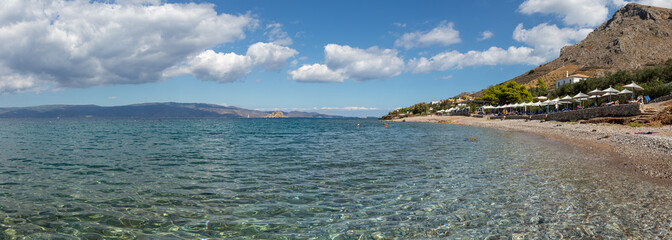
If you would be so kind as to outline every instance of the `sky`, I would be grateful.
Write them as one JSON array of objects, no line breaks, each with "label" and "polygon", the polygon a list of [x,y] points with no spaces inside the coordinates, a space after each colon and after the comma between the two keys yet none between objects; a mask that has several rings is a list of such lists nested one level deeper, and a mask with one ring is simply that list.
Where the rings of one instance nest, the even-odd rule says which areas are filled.
[{"label": "sky", "polygon": [[[57,104],[89,104],[112,106],[151,102],[211,103],[260,110],[305,111],[346,116],[380,116],[399,107],[452,97],[462,92],[474,92],[515,77],[558,57],[562,47],[581,41],[594,29],[610,18],[615,11],[631,1],[617,0],[541,0],[405,1],[383,0],[359,1],[351,0],[329,1],[299,0],[284,1],[266,0],[181,1],[143,0],[72,1],[54,0],[3,0],[0,15],[0,107],[18,107]],[[637,0],[641,4],[672,8],[672,0]]]}]

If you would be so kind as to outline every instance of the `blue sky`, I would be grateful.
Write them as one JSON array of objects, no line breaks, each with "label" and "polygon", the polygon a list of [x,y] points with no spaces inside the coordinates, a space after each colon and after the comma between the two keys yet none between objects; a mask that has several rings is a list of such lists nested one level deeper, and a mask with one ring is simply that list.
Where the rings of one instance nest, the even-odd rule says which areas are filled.
[{"label": "blue sky", "polygon": [[[52,104],[93,104],[106,106],[153,102],[197,102],[219,104],[262,110],[299,110],[351,116],[380,116],[394,109],[420,102],[451,97],[465,91],[476,91],[519,75],[538,65],[556,58],[561,47],[580,41],[627,2],[622,0],[567,0],[383,1],[170,1],[148,0],[88,1],[33,1],[9,0],[0,11],[0,108]],[[642,0],[638,3],[672,8],[672,2],[664,0]]]}]

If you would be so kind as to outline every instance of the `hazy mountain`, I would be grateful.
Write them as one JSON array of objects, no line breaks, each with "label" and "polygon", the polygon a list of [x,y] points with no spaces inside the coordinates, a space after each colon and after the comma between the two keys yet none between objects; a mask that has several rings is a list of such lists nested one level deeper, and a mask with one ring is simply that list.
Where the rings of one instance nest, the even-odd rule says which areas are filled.
[{"label": "hazy mountain", "polygon": [[[4,108],[0,108],[0,118],[249,118],[263,118],[271,112],[259,111],[240,108],[236,107],[197,103],[171,103],[149,103],[120,106],[113,106],[107,107],[92,105],[50,105],[30,107]],[[288,118],[341,118],[340,116],[336,116],[321,114],[313,112],[283,112]]]},{"label": "hazy mountain", "polygon": [[[565,77],[567,73],[571,74],[581,74],[591,77],[600,76],[620,70],[636,70],[651,66],[660,65],[672,57],[672,9],[654,7],[631,3],[616,11],[612,18],[597,28],[579,43],[562,48],[559,58],[535,68],[513,79],[519,83],[528,86],[532,85],[536,86],[536,80],[541,78],[549,88],[555,88],[555,81]],[[482,91],[473,95],[480,96]]]}]

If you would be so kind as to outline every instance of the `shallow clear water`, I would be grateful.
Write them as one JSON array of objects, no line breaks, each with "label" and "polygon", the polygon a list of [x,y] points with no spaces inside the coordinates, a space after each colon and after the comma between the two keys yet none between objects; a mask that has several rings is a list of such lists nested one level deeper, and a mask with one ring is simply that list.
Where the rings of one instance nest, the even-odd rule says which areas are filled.
[{"label": "shallow clear water", "polygon": [[234,120],[0,120],[0,238],[112,239],[117,238],[162,239],[226,238],[241,239],[285,239],[436,238],[525,238],[529,239],[588,238],[642,238],[671,237],[670,190],[606,168],[606,157],[592,157],[574,148],[533,135],[461,126],[415,123],[389,123],[389,128],[374,120],[262,119]]}]

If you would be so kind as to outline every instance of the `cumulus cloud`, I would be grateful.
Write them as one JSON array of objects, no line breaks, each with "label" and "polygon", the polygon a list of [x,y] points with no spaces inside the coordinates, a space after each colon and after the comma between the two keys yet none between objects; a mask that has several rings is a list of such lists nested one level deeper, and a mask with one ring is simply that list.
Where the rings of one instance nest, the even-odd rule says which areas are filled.
[{"label": "cumulus cloud", "polygon": [[263,66],[267,70],[277,70],[286,66],[286,59],[298,54],[296,50],[286,47],[277,45],[273,43],[260,43],[253,44],[249,47],[246,55],[239,55],[235,53],[218,53],[212,50],[206,50],[197,55],[192,56],[184,63],[170,68],[164,71],[164,78],[168,78],[181,75],[190,74],[201,80],[221,82],[223,83],[235,81],[244,77],[251,72],[255,66]]},{"label": "cumulus cloud", "polygon": [[245,38],[244,30],[256,24],[256,20],[248,15],[217,14],[212,4],[162,4],[158,1],[134,0],[118,1],[114,3],[81,1],[40,1],[6,0],[0,11],[0,92],[19,92],[51,85],[55,87],[87,87],[104,85],[155,82],[163,79],[164,71],[192,56],[212,47]]},{"label": "cumulus cloud", "polygon": [[347,45],[327,44],[324,49],[325,55],[325,62],[329,69],[342,72],[346,77],[357,81],[361,81],[373,79],[383,79],[393,77],[401,74],[404,69],[404,60],[397,56],[397,51],[393,49],[381,49],[376,46],[366,49],[353,48]]},{"label": "cumulus cloud", "polygon": [[476,40],[481,41],[489,39],[494,36],[494,35],[495,34],[490,31],[483,31],[485,32],[481,32],[480,37]]},{"label": "cumulus cloud", "polygon": [[602,23],[607,19],[609,10],[607,7],[607,0],[527,0],[519,6],[519,12],[526,14],[542,13],[545,14],[556,14],[561,16],[564,23],[569,25],[584,26],[589,27],[596,26]]},{"label": "cumulus cloud", "polygon": [[325,65],[319,64],[313,64],[311,65],[304,65],[297,70],[293,70],[289,72],[291,79],[296,81],[303,82],[344,82],[344,77],[342,72],[334,71],[330,69]]},{"label": "cumulus cloud", "polygon": [[192,57],[187,61],[186,65],[175,68],[172,68],[166,71],[167,77],[178,76],[178,75],[191,74],[195,77],[201,80],[221,82],[231,82],[243,78],[252,70],[253,64],[253,60],[249,56],[234,54],[236,53],[217,53],[212,50],[207,50],[197,55]]},{"label": "cumulus cloud", "polygon": [[562,47],[566,46],[585,39],[589,33],[593,31],[593,29],[584,28],[580,29],[568,28],[559,28],[555,25],[550,25],[545,23],[534,27],[531,29],[524,29],[523,24],[519,24],[515,29],[513,35],[514,40],[524,43],[534,48],[534,55],[549,59],[553,58],[558,56]]},{"label": "cumulus cloud", "polygon": [[408,69],[415,73],[425,73],[433,71],[443,71],[451,69],[459,69],[470,66],[497,65],[502,64],[506,65],[519,64],[538,64],[543,63],[546,59],[533,55],[534,49],[526,47],[510,47],[506,49],[496,47],[492,47],[484,51],[470,51],[466,53],[462,53],[455,51],[451,51],[440,53],[430,58],[423,57],[409,60]]},{"label": "cumulus cloud", "polygon": [[117,0],[115,1],[117,4],[124,5],[157,5],[161,3],[161,0]]},{"label": "cumulus cloud", "polygon": [[274,43],[260,43],[262,42],[251,45],[248,49],[246,55],[250,57],[254,65],[263,65],[265,70],[278,70],[286,66],[287,64],[286,60],[298,54],[298,51],[295,50],[288,47],[278,45]]},{"label": "cumulus cloud", "polygon": [[407,49],[415,47],[424,47],[434,45],[448,46],[449,45],[461,42],[459,35],[459,31],[454,29],[454,25],[451,21],[450,23],[442,22],[440,25],[428,32],[420,32],[418,31],[410,33],[406,33],[401,36],[401,38],[395,41],[395,47],[403,47]]}]

